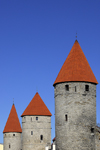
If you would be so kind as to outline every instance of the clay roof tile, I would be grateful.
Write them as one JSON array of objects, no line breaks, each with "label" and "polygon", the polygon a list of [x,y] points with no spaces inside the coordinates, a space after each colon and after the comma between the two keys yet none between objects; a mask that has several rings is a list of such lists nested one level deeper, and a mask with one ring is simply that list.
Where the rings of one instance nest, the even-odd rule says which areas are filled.
[{"label": "clay roof tile", "polygon": [[33,116],[35,115],[46,116],[52,116],[52,115],[43,101],[38,93],[39,92],[37,92],[27,107],[21,116],[21,117],[26,116],[31,116],[29,115]]},{"label": "clay roof tile", "polygon": [[15,106],[13,103],[11,110],[7,121],[4,129],[3,133],[8,132],[20,132],[21,134],[22,131],[20,123],[18,117],[15,107]]},{"label": "clay roof tile", "polygon": [[69,54],[62,67],[53,85],[57,84],[58,83],[64,82],[77,81],[88,82],[98,84],[98,83],[95,77],[87,60],[77,40],[76,40]]}]

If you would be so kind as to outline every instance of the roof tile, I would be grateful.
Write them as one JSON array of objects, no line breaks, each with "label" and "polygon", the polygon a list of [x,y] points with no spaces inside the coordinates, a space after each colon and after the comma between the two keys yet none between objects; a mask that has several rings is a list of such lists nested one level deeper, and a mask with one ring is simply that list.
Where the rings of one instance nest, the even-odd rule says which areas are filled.
[{"label": "roof tile", "polygon": [[21,134],[22,131],[20,123],[18,117],[15,107],[15,106],[13,103],[11,110],[7,121],[4,129],[3,133],[8,132],[20,132]]},{"label": "roof tile", "polygon": [[46,106],[38,93],[39,92],[37,92],[27,107],[21,116],[21,117],[31,115],[31,116],[34,115],[48,116],[52,116],[52,115]]},{"label": "roof tile", "polygon": [[76,40],[69,54],[62,67],[53,85],[55,85],[55,84],[63,82],[76,81],[88,82],[98,84],[98,83],[95,77],[87,60],[77,40]]}]

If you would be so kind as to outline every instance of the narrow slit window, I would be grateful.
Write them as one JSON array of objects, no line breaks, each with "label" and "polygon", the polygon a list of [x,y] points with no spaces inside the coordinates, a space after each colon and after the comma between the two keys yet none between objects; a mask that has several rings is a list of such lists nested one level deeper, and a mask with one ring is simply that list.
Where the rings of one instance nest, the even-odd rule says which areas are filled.
[{"label": "narrow slit window", "polygon": [[38,117],[36,117],[36,120],[38,120]]},{"label": "narrow slit window", "polygon": [[66,85],[65,86],[66,91],[69,91],[69,85],[68,84]]},{"label": "narrow slit window", "polygon": [[23,120],[24,123],[26,121],[26,117],[24,115]]},{"label": "narrow slit window", "polygon": [[89,91],[89,85],[85,85],[85,91]]},{"label": "narrow slit window", "polygon": [[66,113],[65,117],[65,121],[68,121],[68,115]]},{"label": "narrow slit window", "polygon": [[31,116],[31,120],[32,122],[32,118]]},{"label": "narrow slit window", "polygon": [[11,148],[11,145],[9,143],[9,148]]},{"label": "narrow slit window", "polygon": [[31,131],[31,135],[33,135],[33,131]]},{"label": "narrow slit window", "polygon": [[43,135],[40,135],[40,140],[43,140]]},{"label": "narrow slit window", "polygon": [[75,85],[75,92],[77,92],[76,87]]}]

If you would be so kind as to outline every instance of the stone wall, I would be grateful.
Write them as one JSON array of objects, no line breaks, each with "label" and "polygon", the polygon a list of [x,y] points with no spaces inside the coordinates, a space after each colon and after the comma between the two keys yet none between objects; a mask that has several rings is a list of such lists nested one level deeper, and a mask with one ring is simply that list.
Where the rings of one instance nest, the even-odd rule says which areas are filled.
[{"label": "stone wall", "polygon": [[[49,116],[23,116],[22,119],[22,144],[23,142],[22,147],[22,149],[25,150],[45,150],[45,147],[48,146],[50,147],[51,143],[51,117]],[[37,117],[39,118],[36,118]]]},{"label": "stone wall", "polygon": [[[56,140],[56,150],[95,150],[95,137],[96,117],[96,85],[91,83],[79,82],[68,82],[64,83],[60,83],[55,85],[55,120]],[[89,91],[85,91],[85,85],[89,85]],[[68,89],[66,89],[66,85],[69,85],[69,92]]]},{"label": "stone wall", "polygon": [[96,136],[95,140],[96,146],[96,150],[100,150],[100,127],[98,128],[97,126],[96,131]]},{"label": "stone wall", "polygon": [[3,150],[21,150],[21,133],[11,132],[7,133],[5,133],[3,134],[4,138],[4,145]]}]

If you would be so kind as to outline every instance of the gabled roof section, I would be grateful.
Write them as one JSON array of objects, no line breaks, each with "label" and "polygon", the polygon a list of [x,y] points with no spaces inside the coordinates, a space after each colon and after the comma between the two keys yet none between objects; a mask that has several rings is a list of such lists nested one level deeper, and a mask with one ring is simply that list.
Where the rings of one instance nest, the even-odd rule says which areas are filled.
[{"label": "gabled roof section", "polygon": [[20,123],[18,117],[15,107],[15,106],[13,103],[11,110],[7,121],[4,129],[3,133],[10,132],[20,132],[21,134],[22,131]]},{"label": "gabled roof section", "polygon": [[70,52],[61,69],[53,85],[57,84],[58,83],[64,82],[77,81],[88,82],[96,84],[98,84],[98,83],[95,77],[87,60],[77,40],[76,40]]},{"label": "gabled roof section", "polygon": [[52,115],[43,101],[38,93],[39,92],[37,92],[27,107],[21,116],[21,117],[26,116],[32,116],[36,115],[43,116],[52,116]]}]

